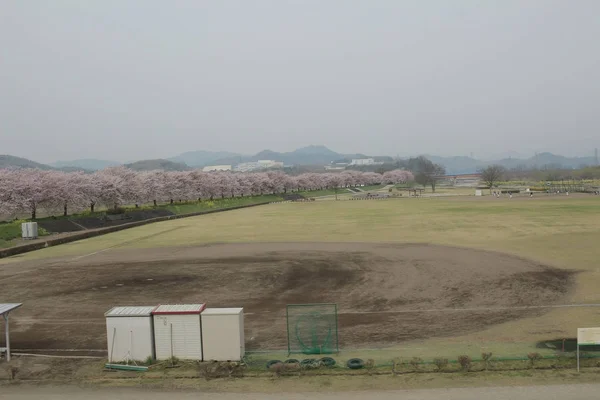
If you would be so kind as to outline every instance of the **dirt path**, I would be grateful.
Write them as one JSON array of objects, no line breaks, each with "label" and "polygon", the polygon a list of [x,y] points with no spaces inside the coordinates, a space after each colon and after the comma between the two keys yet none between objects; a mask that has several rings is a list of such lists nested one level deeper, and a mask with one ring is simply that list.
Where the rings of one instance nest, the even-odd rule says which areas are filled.
[{"label": "dirt path", "polygon": [[279,400],[283,398],[290,400],[361,400],[365,399],[382,400],[478,400],[484,398],[488,400],[551,400],[555,399],[584,400],[597,399],[600,391],[600,384],[581,384],[575,385],[473,388],[439,389],[393,391],[380,391],[337,393],[279,393],[275,394],[255,393],[240,394],[236,393],[168,392],[128,389],[85,389],[69,387],[0,387],[0,399],[23,400],[43,399],[48,400],[102,400],[106,399],[117,400],[162,400],[168,397],[171,400],[205,399],[216,400]]}]

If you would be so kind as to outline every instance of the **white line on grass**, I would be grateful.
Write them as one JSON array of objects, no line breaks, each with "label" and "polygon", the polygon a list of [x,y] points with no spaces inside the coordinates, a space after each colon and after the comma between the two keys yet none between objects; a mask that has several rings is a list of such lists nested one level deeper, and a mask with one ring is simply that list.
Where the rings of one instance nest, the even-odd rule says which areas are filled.
[{"label": "white line on grass", "polygon": [[101,253],[106,251],[140,241],[157,236],[177,230],[184,229],[190,227],[188,226],[177,227],[169,229],[159,232],[137,238],[122,242],[94,252],[74,257],[69,261],[77,261],[81,259]]}]

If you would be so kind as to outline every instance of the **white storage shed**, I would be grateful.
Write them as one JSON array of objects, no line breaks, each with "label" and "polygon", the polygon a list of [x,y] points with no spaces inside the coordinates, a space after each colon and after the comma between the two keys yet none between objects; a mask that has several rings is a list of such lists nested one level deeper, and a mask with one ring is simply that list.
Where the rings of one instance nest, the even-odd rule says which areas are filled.
[{"label": "white storage shed", "polygon": [[201,313],[202,325],[203,353],[205,361],[240,361],[243,357],[245,353],[244,320],[243,308],[208,308]]},{"label": "white storage shed", "polygon": [[200,315],[205,308],[205,304],[185,304],[181,305],[160,305],[153,310],[154,328],[155,352],[157,360],[164,360],[172,357],[176,357],[180,359],[199,360],[203,360],[202,345],[202,338],[201,319]]},{"label": "white storage shed", "polygon": [[25,239],[34,239],[38,238],[38,226],[37,222],[27,222],[21,224],[22,228],[22,238]]},{"label": "white storage shed", "polygon": [[131,360],[143,361],[150,357],[154,358],[153,322],[152,313],[156,306],[127,306],[123,307],[115,307],[105,313],[107,330],[107,341],[109,362],[133,361]]}]

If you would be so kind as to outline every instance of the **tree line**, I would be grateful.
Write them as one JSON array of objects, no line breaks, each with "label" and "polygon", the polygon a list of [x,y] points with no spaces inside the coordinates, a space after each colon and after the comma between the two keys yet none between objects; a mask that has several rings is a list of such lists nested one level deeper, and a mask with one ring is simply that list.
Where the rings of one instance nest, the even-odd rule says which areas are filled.
[{"label": "tree line", "polygon": [[115,209],[123,205],[135,205],[167,203],[178,201],[198,201],[269,194],[280,194],[295,191],[321,190],[365,185],[406,183],[414,180],[413,173],[405,170],[392,170],[382,174],[370,172],[346,171],[339,173],[305,173],[293,177],[280,171],[249,173],[184,171],[159,171],[137,172],[122,166],[105,169],[91,174],[80,172],[47,171],[36,169],[0,169],[0,215],[5,216],[29,215],[35,220],[39,209],[50,213],[60,212],[65,216],[88,209],[93,213],[97,205]]}]

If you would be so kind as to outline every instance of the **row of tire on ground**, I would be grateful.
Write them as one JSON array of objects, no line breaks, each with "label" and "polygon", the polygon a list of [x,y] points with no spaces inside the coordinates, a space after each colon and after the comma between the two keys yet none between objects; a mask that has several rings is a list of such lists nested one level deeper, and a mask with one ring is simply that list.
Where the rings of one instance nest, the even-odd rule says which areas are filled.
[{"label": "row of tire on ground", "polygon": [[[288,359],[284,361],[278,360],[271,360],[266,363],[266,368],[269,370],[278,368],[287,367],[290,369],[314,369],[322,367],[330,368],[336,366],[336,360],[330,357],[324,357],[317,359],[305,359],[301,360],[295,359]],[[358,358],[354,358],[346,361],[346,367],[350,369],[362,369],[365,365],[363,360]]]}]

